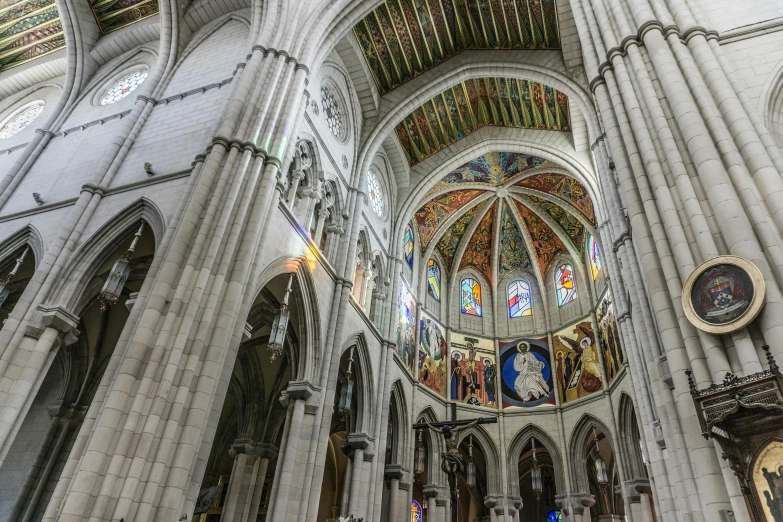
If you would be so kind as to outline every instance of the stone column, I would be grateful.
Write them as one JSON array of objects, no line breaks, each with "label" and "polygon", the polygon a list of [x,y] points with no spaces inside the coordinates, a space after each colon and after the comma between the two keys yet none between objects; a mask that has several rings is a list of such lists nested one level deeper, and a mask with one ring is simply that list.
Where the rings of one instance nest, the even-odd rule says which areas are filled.
[{"label": "stone column", "polygon": [[287,193],[286,200],[288,207],[292,209],[295,203],[299,185],[304,177],[304,172],[300,170],[296,170],[292,172],[292,177],[290,185]]},{"label": "stone column", "polygon": [[362,482],[364,474],[364,454],[369,445],[369,438],[367,434],[361,433],[354,433],[349,435],[343,443],[344,447],[352,450],[350,491],[348,503],[348,516],[352,515],[356,518],[363,517],[365,513],[367,502],[366,495],[361,494],[364,488]]},{"label": "stone column", "polygon": [[652,492],[649,480],[643,479],[629,480],[625,482],[625,496],[630,506],[630,515],[633,522],[655,522],[653,516],[649,500],[649,494]]},{"label": "stone column", "polygon": [[330,212],[328,208],[321,208],[318,212],[317,217],[317,221],[315,231],[312,238],[313,242],[317,245],[320,245],[322,235],[324,230],[324,226],[326,218],[328,217]]},{"label": "stone column", "polygon": [[276,453],[275,447],[268,444],[256,444],[248,440],[237,440],[230,449],[230,454],[235,458],[221,517],[221,522],[250,522],[255,521],[260,503],[266,472],[270,458]]},{"label": "stone column", "polygon": [[389,500],[386,521],[391,522],[398,520],[399,496],[399,490],[400,480],[403,476],[403,471],[401,466],[397,465],[388,465],[385,470],[384,475],[389,484],[388,495]]}]

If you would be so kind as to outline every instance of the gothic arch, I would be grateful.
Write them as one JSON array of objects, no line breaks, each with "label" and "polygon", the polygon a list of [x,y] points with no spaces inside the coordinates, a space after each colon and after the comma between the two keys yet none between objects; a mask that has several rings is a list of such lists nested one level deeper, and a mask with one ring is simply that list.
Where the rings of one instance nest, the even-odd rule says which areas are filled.
[{"label": "gothic arch", "polygon": [[622,453],[625,458],[621,459],[621,464],[626,480],[645,478],[646,474],[644,460],[639,442],[642,440],[633,400],[627,393],[623,392],[620,397],[618,412],[618,443],[622,448]]},{"label": "gothic arch", "polygon": [[585,493],[590,492],[587,473],[587,457],[588,455],[586,445],[588,438],[594,428],[601,431],[606,438],[612,450],[615,461],[619,460],[616,445],[607,426],[597,418],[589,414],[583,414],[572,430],[569,446],[570,463],[570,468],[574,491]]},{"label": "gothic arch", "polygon": [[498,495],[502,494],[500,467],[500,459],[497,446],[492,438],[484,427],[480,425],[476,425],[464,430],[460,434],[460,445],[472,435],[474,445],[478,445],[482,451],[486,460],[487,474],[486,478],[488,495]]},{"label": "gothic arch", "polygon": [[508,471],[508,479],[511,494],[517,495],[520,487],[517,464],[524,449],[530,442],[533,437],[537,442],[541,443],[548,452],[552,459],[557,491],[564,495],[566,488],[564,463],[558,447],[554,440],[538,426],[529,424],[517,432],[508,447],[507,455]]},{"label": "gothic arch", "polygon": [[34,256],[36,267],[40,262],[44,255],[44,245],[43,240],[38,230],[32,224],[28,224],[9,236],[0,243],[0,266],[10,256],[26,245],[30,246],[31,251]]},{"label": "gothic arch", "polygon": [[762,90],[759,99],[759,112],[764,119],[768,130],[779,147],[783,148],[783,59],[774,68]]},{"label": "gothic arch", "polygon": [[358,433],[372,433],[373,417],[372,411],[376,401],[374,390],[374,376],[372,363],[364,332],[358,332],[349,336],[343,344],[341,354],[344,354],[353,347],[354,349],[353,356],[354,394],[353,398],[357,404],[357,417],[354,422],[351,431]]},{"label": "gothic arch", "polygon": [[[429,429],[422,429],[422,435],[427,444],[428,452],[427,458],[428,464],[428,476],[432,478],[430,482],[443,485],[447,484],[447,480],[440,467],[440,456],[444,449],[444,442],[442,436],[437,436]],[[432,423],[440,421],[431,406],[426,406],[413,418],[414,424],[423,421]],[[436,476],[439,480],[433,480]]]},{"label": "gothic arch", "polygon": [[62,275],[54,285],[47,299],[49,302],[60,303],[73,312],[77,311],[79,302],[84,296],[90,280],[98,268],[107,261],[117,245],[135,233],[140,222],[144,220],[145,230],[153,232],[155,245],[159,246],[165,230],[165,220],[162,213],[154,202],[143,196],[116,214],[95,232],[76,250],[61,272]]},{"label": "gothic arch", "polygon": [[410,435],[408,427],[410,421],[408,415],[407,406],[401,382],[399,379],[392,384],[390,398],[390,412],[392,416],[392,429],[394,433],[391,460],[391,464],[400,464],[406,456],[406,449],[409,443]]}]

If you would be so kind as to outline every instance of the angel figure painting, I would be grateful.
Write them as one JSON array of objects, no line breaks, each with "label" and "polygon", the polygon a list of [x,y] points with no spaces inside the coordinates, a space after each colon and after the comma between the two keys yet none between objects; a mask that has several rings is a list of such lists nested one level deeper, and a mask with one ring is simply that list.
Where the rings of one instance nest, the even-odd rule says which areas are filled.
[{"label": "angel figure painting", "polygon": [[418,356],[418,380],[428,388],[440,396],[445,397],[446,391],[447,355],[447,345],[442,327],[430,317],[423,315],[420,321],[420,330]]},{"label": "angel figure painting", "polygon": [[602,388],[600,362],[595,340],[595,336],[589,321],[583,321],[560,331],[553,335],[553,348],[555,356],[555,367],[560,395],[563,404],[586,396]]},{"label": "angel figure painting", "polygon": [[528,407],[555,403],[553,376],[551,369],[549,347],[546,339],[536,339],[523,338],[510,341],[501,342],[500,355],[501,374],[503,407]]}]

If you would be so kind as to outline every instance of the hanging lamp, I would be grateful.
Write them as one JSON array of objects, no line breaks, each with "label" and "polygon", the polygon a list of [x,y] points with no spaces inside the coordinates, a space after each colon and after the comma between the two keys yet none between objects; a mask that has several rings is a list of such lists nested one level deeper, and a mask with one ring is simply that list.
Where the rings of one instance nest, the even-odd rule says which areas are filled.
[{"label": "hanging lamp", "polygon": [[117,259],[107,277],[99,296],[102,312],[107,311],[109,307],[117,303],[123,289],[131,271],[131,259],[144,228],[144,222],[142,221],[127,251]]},{"label": "hanging lamp", "polygon": [[0,279],[0,306],[2,306],[9,296],[11,292],[10,285],[11,280],[15,277],[29,250],[30,250],[30,246],[28,245],[16,261],[13,269],[4,277]]},{"label": "hanging lamp", "polygon": [[294,276],[293,272],[289,278],[283,300],[279,308],[275,311],[267,348],[270,354],[270,359],[273,361],[283,353],[285,338],[290,316],[288,308],[288,302]]},{"label": "hanging lamp", "polygon": [[469,441],[469,456],[466,471],[466,482],[469,487],[475,487],[476,483],[476,466],[474,460],[472,451],[473,449],[472,438],[471,434]]}]

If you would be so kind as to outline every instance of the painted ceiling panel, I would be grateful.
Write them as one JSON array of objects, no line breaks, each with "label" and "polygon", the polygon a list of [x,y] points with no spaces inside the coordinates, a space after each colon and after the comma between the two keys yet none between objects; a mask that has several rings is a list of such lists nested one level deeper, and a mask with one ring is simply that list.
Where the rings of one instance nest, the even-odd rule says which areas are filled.
[{"label": "painted ceiling panel", "polygon": [[570,239],[577,252],[581,253],[585,234],[585,230],[580,221],[562,207],[556,204],[541,198],[531,195],[526,195],[526,198],[530,200],[533,206],[537,206],[553,218],[560,226]]},{"label": "painted ceiling panel", "polygon": [[594,225],[596,224],[594,209],[590,195],[582,184],[574,179],[564,175],[556,174],[535,174],[516,183],[517,186],[534,189],[557,196],[572,204],[578,210]]},{"label": "painted ceiling panel", "polygon": [[444,261],[445,266],[447,270],[451,271],[453,266],[454,259],[460,242],[470,224],[479,211],[485,205],[477,205],[470,208],[445,232],[436,245],[437,249]]},{"label": "painted ceiling panel", "polygon": [[557,164],[541,158],[520,153],[500,152],[490,152],[458,167],[445,176],[427,191],[426,197],[434,193],[462,183],[483,183],[495,186],[501,185],[523,173],[531,173],[537,170],[560,168]]},{"label": "painted ceiling panel", "polygon": [[428,202],[416,212],[415,217],[418,228],[423,252],[427,247],[440,226],[452,215],[461,208],[484,192],[481,190],[459,190],[447,193]]},{"label": "painted ceiling panel", "polygon": [[159,5],[157,0],[96,0],[91,2],[91,6],[102,33],[105,34],[122,28],[126,26],[159,13]]},{"label": "painted ceiling panel", "polygon": [[530,256],[525,246],[525,242],[508,207],[504,203],[501,221],[498,280],[500,280],[508,274],[516,270],[531,269],[531,263]]},{"label": "painted ceiling panel", "polygon": [[460,52],[471,49],[558,49],[560,45],[555,0],[388,0],[354,27],[354,33],[379,91],[383,95]]},{"label": "painted ceiling panel", "polygon": [[4,70],[21,64],[64,47],[65,43],[61,20],[54,0],[33,0],[24,2],[18,1],[0,0],[0,70]]},{"label": "painted ceiling panel", "polygon": [[466,247],[459,266],[460,270],[467,268],[473,268],[483,274],[488,281],[492,281],[492,268],[491,264],[492,254],[493,232],[497,204],[493,204],[481,220]]},{"label": "painted ceiling panel", "polygon": [[531,239],[532,245],[538,260],[541,273],[545,274],[548,267],[552,260],[561,252],[566,252],[565,247],[558,237],[546,223],[519,201],[514,200],[517,210],[524,221]]},{"label": "painted ceiling panel", "polygon": [[528,80],[501,78],[478,78],[464,81],[442,92],[409,114],[394,129],[409,163],[413,166],[451,144],[484,126],[497,126],[564,131],[570,131],[568,100],[566,95],[548,86]]}]

